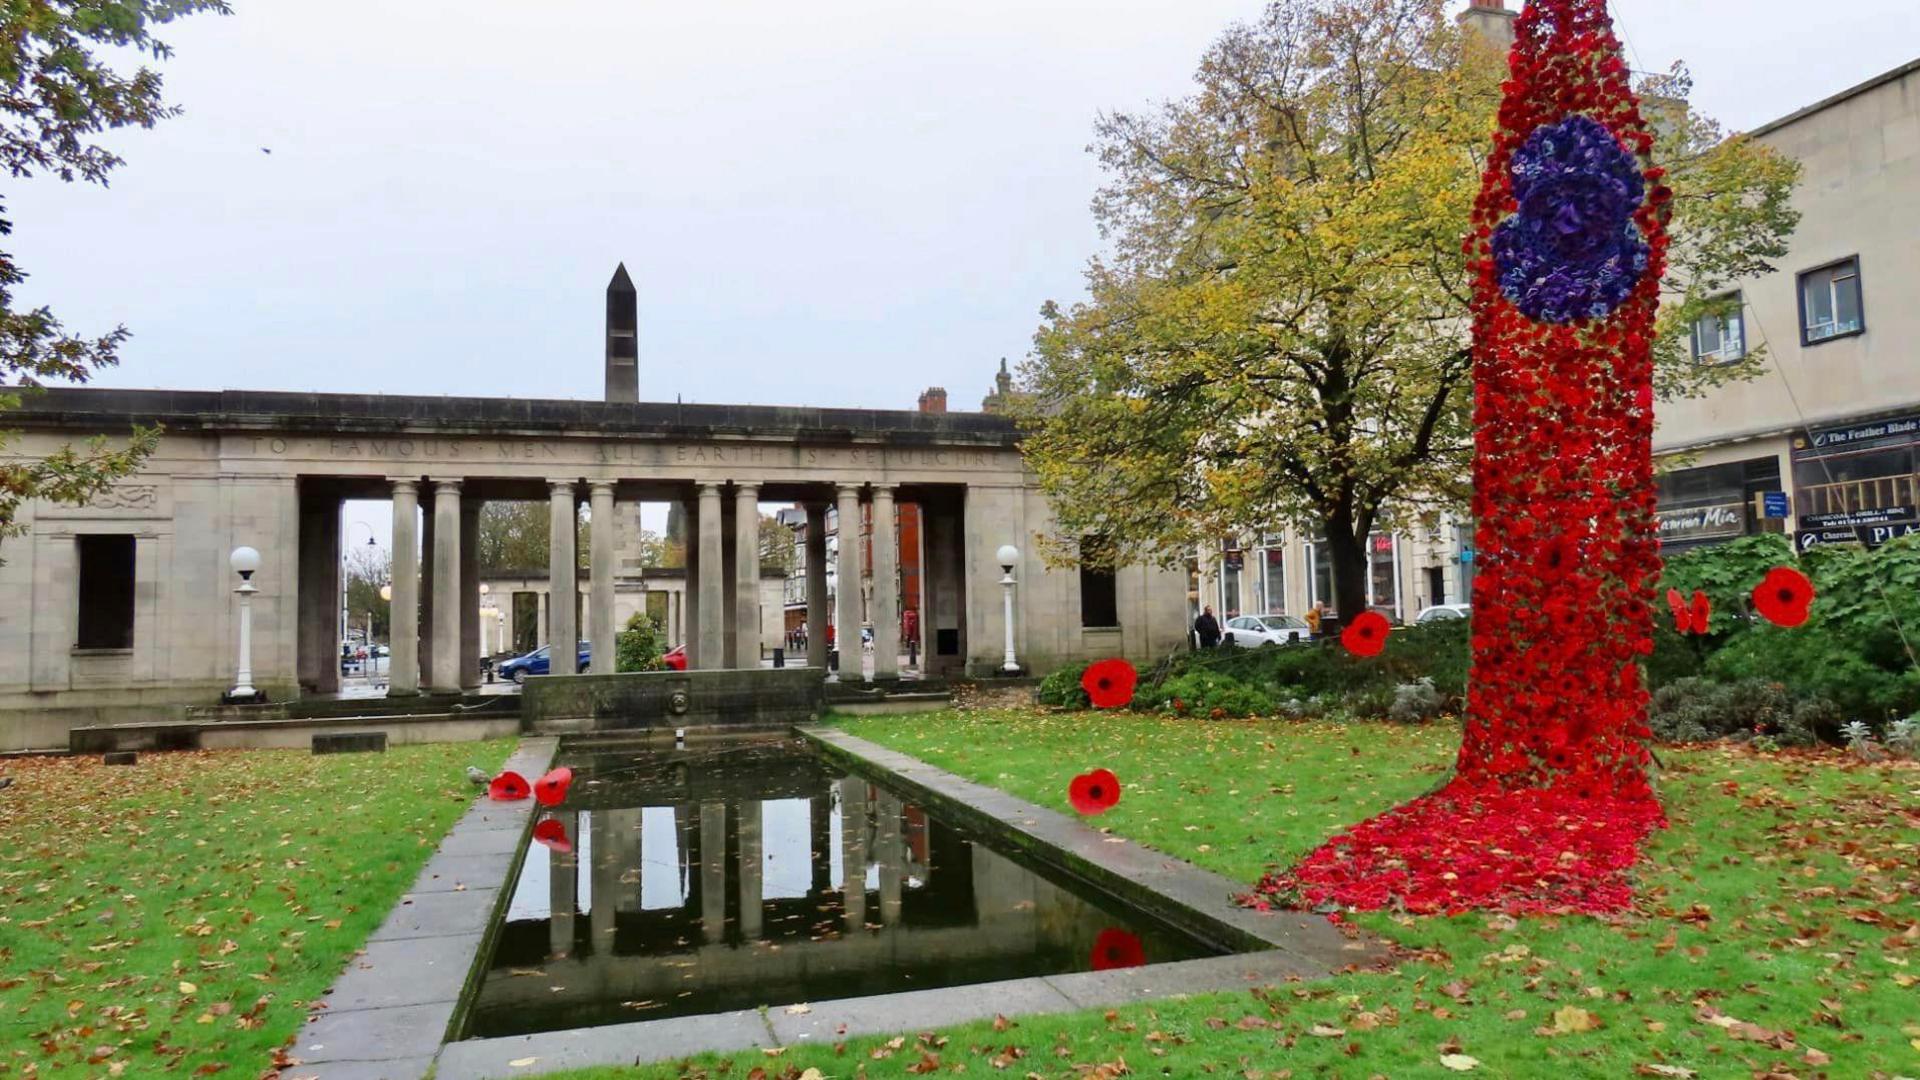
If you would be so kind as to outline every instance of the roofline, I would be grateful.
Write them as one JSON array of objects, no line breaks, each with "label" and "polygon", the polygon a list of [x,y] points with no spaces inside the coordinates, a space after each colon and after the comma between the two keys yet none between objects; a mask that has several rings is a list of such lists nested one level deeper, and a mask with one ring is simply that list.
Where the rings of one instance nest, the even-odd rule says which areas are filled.
[{"label": "roofline", "polygon": [[1744,133],[1749,137],[1760,137],[1883,85],[1900,79],[1920,71],[1920,57],[1904,64],[1756,128]]},{"label": "roofline", "polygon": [[603,436],[651,438],[770,438],[805,443],[846,441],[904,446],[935,445],[1014,447],[1021,441],[1018,426],[1010,417],[980,412],[923,413],[918,411],[661,402],[611,403],[581,400],[411,396],[259,391],[187,391],[55,386],[20,394],[20,404],[3,414],[7,427],[118,430],[136,423],[160,423],[177,432],[277,429],[293,431],[355,433],[422,431],[441,435],[531,433],[580,437]]}]

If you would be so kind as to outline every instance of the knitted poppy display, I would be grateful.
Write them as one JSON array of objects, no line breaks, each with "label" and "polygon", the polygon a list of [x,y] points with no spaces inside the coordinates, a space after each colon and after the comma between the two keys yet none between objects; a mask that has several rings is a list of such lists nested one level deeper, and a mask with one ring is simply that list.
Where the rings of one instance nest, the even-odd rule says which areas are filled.
[{"label": "knitted poppy display", "polygon": [[[1648,699],[1638,661],[1652,652],[1653,587],[1660,570],[1652,457],[1654,320],[1668,243],[1665,227],[1671,195],[1649,158],[1655,139],[1633,92],[1603,0],[1532,0],[1518,18],[1495,136],[1464,248],[1474,279],[1473,325],[1475,574],[1471,633],[1472,667],[1456,774],[1443,789],[1355,827],[1257,887],[1255,902],[1420,910],[1615,911],[1631,899],[1625,876],[1647,832],[1665,821],[1648,781]],[[1705,605],[1686,605],[1687,626],[1706,623]]]},{"label": "knitted poppy display", "polygon": [[1137,672],[1129,662],[1123,659],[1115,658],[1098,661],[1088,666],[1082,676],[1081,684],[1094,708],[1103,709],[1123,707],[1131,702],[1137,682]]},{"label": "knitted poppy display", "polygon": [[1120,928],[1110,927],[1102,930],[1097,936],[1091,952],[1091,968],[1096,971],[1141,966],[1145,963],[1143,943],[1137,935]]},{"label": "knitted poppy display", "polygon": [[1755,609],[1764,619],[1783,627],[1799,627],[1807,621],[1815,594],[1812,584],[1805,574],[1791,567],[1781,566],[1772,569],[1752,594]]}]

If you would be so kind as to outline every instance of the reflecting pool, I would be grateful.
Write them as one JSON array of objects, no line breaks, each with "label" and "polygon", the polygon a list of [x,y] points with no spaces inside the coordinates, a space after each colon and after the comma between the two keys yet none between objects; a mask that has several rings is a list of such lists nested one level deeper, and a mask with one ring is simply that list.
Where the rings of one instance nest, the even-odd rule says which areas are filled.
[{"label": "reflecting pool", "polygon": [[542,813],[467,1025],[467,1037],[489,1037],[1212,956],[1215,950],[1080,883],[991,847],[867,778],[848,774],[792,738],[771,737],[690,744],[687,748],[563,749],[560,760],[576,773],[565,804]]}]

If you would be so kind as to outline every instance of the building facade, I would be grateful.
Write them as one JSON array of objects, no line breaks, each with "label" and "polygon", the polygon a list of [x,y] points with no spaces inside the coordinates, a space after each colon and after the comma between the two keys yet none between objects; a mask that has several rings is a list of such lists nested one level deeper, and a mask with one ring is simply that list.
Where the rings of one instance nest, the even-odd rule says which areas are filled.
[{"label": "building facade", "polygon": [[1733,315],[1696,324],[1691,345],[1697,364],[1730,363],[1761,344],[1767,349],[1766,370],[1757,378],[1724,386],[1702,398],[1660,403],[1655,448],[1662,461],[1660,517],[1664,543],[1670,550],[1768,531],[1787,532],[1801,550],[1824,544],[1877,544],[1920,527],[1920,306],[1913,301],[1920,274],[1920,61],[1915,61],[1764,126],[1750,136],[1801,162],[1805,174],[1793,201],[1802,218],[1777,272],[1737,285]]},{"label": "building facade", "polygon": [[[234,683],[237,602],[228,553],[246,544],[265,560],[253,579],[253,682],[279,700],[339,689],[342,504],[346,499],[387,499],[393,507],[393,625],[389,693],[456,692],[479,685],[482,605],[476,555],[479,508],[487,500],[549,501],[553,566],[574,568],[580,503],[608,521],[639,500],[680,504],[688,538],[681,618],[695,668],[748,666],[780,641],[779,591],[762,600],[758,503],[790,500],[826,531],[826,519],[896,523],[900,504],[916,506],[924,583],[916,637],[928,674],[994,673],[1002,664],[1006,629],[997,549],[1018,546],[1014,642],[1023,665],[1040,672],[1071,661],[1121,654],[1144,663],[1183,642],[1186,620],[1179,575],[1135,565],[1096,582],[1102,625],[1083,624],[1083,575],[1046,568],[1031,539],[1053,525],[1048,503],[1021,459],[1012,421],[984,414],[348,395],[57,389],[34,395],[6,419],[23,434],[10,449],[32,457],[92,435],[121,436],[137,423],[165,425],[159,448],[138,473],[84,507],[28,503],[20,520],[28,532],[0,549],[0,748],[58,747],[75,724],[161,718],[188,704],[213,704]],[[831,613],[843,641],[871,625],[878,640],[902,639],[898,528],[883,528],[865,544],[837,545],[837,577],[857,581],[867,561],[873,588]],[[549,640],[588,639],[597,655],[613,655],[621,569],[613,530],[594,531],[580,605],[545,605]],[[826,622],[823,545],[809,545],[809,621]],[[895,676],[897,659],[884,648],[875,654],[876,678]]]}]

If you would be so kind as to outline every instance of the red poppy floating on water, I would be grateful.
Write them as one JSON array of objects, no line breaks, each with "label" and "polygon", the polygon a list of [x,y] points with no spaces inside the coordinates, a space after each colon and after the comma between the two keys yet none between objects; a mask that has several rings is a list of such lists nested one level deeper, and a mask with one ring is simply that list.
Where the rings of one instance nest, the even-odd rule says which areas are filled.
[{"label": "red poppy floating on water", "polygon": [[1070,783],[1068,800],[1075,810],[1084,815],[1093,816],[1104,812],[1120,802],[1121,785],[1114,773],[1103,768],[1073,777]]},{"label": "red poppy floating on water", "polygon": [[1092,969],[1096,971],[1141,966],[1145,963],[1143,944],[1138,936],[1123,929],[1111,927],[1102,930],[1097,936],[1091,954]]},{"label": "red poppy floating on water", "polygon": [[538,802],[546,806],[556,806],[564,801],[573,777],[571,769],[565,766],[551,770],[533,784],[533,793]]},{"label": "red poppy floating on water", "polygon": [[499,801],[518,801],[528,798],[531,793],[531,788],[525,778],[515,771],[507,770],[494,777],[489,786],[489,794],[492,799]]},{"label": "red poppy floating on water", "polygon": [[1125,659],[1113,658],[1092,663],[1083,674],[1081,683],[1095,709],[1122,708],[1132,700],[1137,681],[1137,672]]},{"label": "red poppy floating on water", "polygon": [[1771,570],[1761,584],[1754,589],[1752,595],[1756,610],[1767,620],[1783,627],[1797,627],[1806,623],[1815,593],[1810,581],[1801,571],[1781,565]]},{"label": "red poppy floating on water", "polygon": [[1367,611],[1356,617],[1342,632],[1341,641],[1344,647],[1353,654],[1364,657],[1376,656],[1383,650],[1391,628],[1386,618],[1376,611]]},{"label": "red poppy floating on water", "polygon": [[536,822],[532,833],[534,840],[556,852],[569,853],[574,849],[564,823],[558,819],[549,817]]}]

